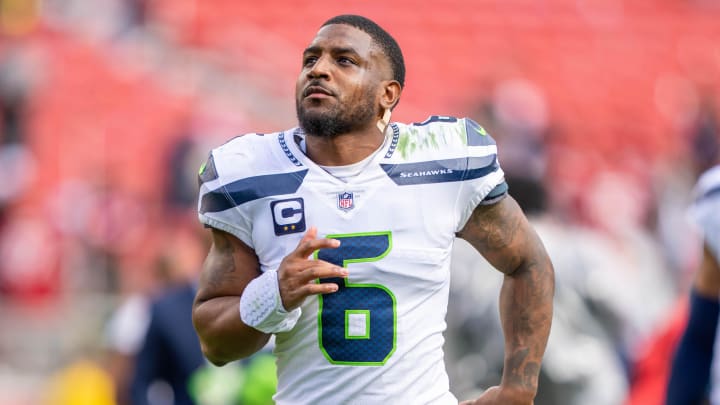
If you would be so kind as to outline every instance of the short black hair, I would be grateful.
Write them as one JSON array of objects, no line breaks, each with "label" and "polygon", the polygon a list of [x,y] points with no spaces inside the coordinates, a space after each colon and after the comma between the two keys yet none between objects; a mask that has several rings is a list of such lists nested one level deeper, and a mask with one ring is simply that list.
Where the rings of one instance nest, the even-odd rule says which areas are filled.
[{"label": "short black hair", "polygon": [[338,15],[326,21],[321,27],[333,24],[343,24],[352,26],[365,32],[372,38],[375,43],[379,45],[389,61],[393,72],[393,78],[400,83],[401,87],[404,87],[405,81],[405,68],[404,59],[400,47],[393,37],[376,23],[365,17],[357,15]]}]

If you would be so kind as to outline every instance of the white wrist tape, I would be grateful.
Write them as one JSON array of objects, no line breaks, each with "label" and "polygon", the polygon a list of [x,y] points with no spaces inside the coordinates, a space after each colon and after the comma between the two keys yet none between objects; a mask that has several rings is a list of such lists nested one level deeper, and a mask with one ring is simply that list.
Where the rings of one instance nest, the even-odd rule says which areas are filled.
[{"label": "white wrist tape", "polygon": [[252,280],[246,287],[241,297],[239,306],[241,318],[244,323],[256,329],[265,333],[271,333],[286,332],[292,329],[297,322],[301,314],[300,307],[288,312],[283,307],[279,291],[278,278],[276,270],[270,270],[265,272],[260,276]]}]

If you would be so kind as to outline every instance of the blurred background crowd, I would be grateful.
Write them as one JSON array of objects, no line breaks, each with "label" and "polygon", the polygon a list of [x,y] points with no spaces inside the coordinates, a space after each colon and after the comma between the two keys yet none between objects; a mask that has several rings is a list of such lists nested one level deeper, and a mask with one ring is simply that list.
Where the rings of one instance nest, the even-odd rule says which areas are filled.
[{"label": "blurred background crowd", "polygon": [[[184,351],[186,359],[173,361],[171,352],[158,354],[166,370],[154,370],[147,390],[132,394],[137,360],[152,331],[174,335],[153,317],[163,315],[162,297],[179,297],[199,272],[209,237],[196,218],[197,170],[211,148],[241,133],[275,131],[295,126],[294,88],[302,51],[323,21],[336,14],[355,13],[369,16],[395,36],[404,51],[408,73],[405,91],[392,119],[404,122],[422,121],[429,115],[469,116],[483,125],[496,138],[512,195],[521,203],[546,243],[557,271],[556,311],[537,404],[659,405],[669,360],[686,316],[685,294],[701,253],[698,233],[685,217],[698,173],[718,161],[720,137],[720,2],[713,0],[519,0],[377,1],[279,0],[266,2],[225,0],[0,0],[0,394],[2,404],[127,404],[140,397],[154,405],[180,403],[181,394],[172,392],[173,379],[183,380],[196,404],[260,404],[263,393],[243,393],[240,381],[254,374],[252,386],[272,385],[272,364],[247,362],[218,369],[204,365],[196,350]],[[502,342],[497,315],[498,275],[461,240],[455,253],[446,360],[455,394],[465,399],[499,380]],[[190,325],[189,308],[169,324]]]}]

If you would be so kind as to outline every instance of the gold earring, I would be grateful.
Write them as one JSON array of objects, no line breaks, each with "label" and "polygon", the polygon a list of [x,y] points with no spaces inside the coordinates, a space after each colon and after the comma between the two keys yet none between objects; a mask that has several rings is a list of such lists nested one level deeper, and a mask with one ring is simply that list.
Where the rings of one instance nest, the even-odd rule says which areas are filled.
[{"label": "gold earring", "polygon": [[382,118],[377,122],[377,126],[383,135],[386,129],[389,124],[391,116],[391,110],[388,108],[384,110],[384,112]]}]

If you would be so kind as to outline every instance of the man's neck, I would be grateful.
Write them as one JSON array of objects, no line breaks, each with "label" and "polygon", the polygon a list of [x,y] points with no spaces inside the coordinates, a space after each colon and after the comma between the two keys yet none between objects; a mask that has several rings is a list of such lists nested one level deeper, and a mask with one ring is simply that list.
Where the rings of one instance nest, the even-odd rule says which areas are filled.
[{"label": "man's neck", "polygon": [[317,164],[325,166],[343,166],[359,162],[371,155],[374,152],[383,144],[384,136],[377,128],[370,128],[369,130],[339,135],[331,137],[323,137],[311,135],[306,135],[305,140],[307,149],[306,152],[307,156]]}]

